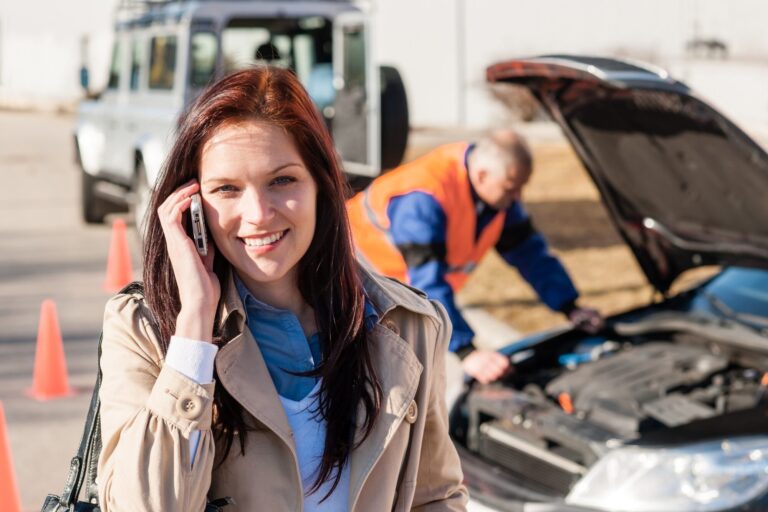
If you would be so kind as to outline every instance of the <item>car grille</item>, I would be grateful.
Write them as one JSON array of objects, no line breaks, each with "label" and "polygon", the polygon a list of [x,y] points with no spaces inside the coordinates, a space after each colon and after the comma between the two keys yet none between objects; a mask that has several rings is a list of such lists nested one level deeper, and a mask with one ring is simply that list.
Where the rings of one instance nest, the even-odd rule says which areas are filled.
[{"label": "car grille", "polygon": [[544,448],[540,448],[518,436],[501,421],[490,421],[481,425],[478,440],[478,452],[484,457],[493,461],[526,480],[533,481],[562,496],[568,493],[573,484],[586,472],[586,468],[572,461],[562,457]]}]

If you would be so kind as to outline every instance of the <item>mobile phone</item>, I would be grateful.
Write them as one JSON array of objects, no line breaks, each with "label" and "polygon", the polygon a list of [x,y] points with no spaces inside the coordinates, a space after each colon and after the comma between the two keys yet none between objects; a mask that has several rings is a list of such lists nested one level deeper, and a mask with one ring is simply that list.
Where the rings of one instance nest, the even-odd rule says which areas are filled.
[{"label": "mobile phone", "polygon": [[191,196],[190,211],[191,236],[196,246],[198,253],[203,256],[207,255],[208,250],[207,245],[207,236],[204,218],[201,196],[198,193]]}]

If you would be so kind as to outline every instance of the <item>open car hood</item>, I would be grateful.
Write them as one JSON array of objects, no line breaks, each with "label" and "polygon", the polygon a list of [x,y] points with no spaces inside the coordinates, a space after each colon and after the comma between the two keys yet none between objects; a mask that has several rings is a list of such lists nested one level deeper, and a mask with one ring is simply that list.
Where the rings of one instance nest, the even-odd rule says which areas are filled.
[{"label": "open car hood", "polygon": [[687,86],[669,77],[665,71],[613,59],[575,56],[547,56],[535,58],[505,61],[487,68],[487,81],[515,83],[527,87],[564,131],[595,183],[620,233],[630,246],[649,281],[663,293],[683,271],[700,265],[725,264],[768,267],[768,154],[733,123],[693,94]]}]

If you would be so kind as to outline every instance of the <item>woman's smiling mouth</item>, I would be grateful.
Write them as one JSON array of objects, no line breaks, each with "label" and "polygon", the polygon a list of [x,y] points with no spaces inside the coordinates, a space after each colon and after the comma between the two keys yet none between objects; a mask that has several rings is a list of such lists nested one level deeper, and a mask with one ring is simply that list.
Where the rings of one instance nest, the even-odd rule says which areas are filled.
[{"label": "woman's smiling mouth", "polygon": [[249,251],[261,253],[266,252],[276,247],[277,245],[289,231],[289,229],[262,236],[258,236],[238,237],[238,238],[246,247]]}]

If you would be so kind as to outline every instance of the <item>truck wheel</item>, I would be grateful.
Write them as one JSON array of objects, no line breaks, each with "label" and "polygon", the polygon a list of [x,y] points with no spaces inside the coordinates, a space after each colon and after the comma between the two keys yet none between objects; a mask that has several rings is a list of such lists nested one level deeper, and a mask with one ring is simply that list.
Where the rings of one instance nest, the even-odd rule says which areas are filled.
[{"label": "truck wheel", "polygon": [[106,212],[101,199],[97,197],[94,188],[98,180],[83,170],[81,168],[81,208],[83,219],[87,224],[99,224],[103,223],[107,212]]},{"label": "truck wheel", "polygon": [[147,180],[145,164],[140,159],[137,164],[133,188],[133,199],[131,207],[131,211],[135,227],[141,239],[143,240],[146,227],[146,214],[148,210],[152,191]]},{"label": "truck wheel", "polygon": [[406,92],[400,73],[396,68],[389,66],[380,66],[380,73],[381,95],[380,101],[381,119],[381,165],[382,171],[393,168],[400,164],[404,156],[407,144],[409,129],[409,115]]}]

